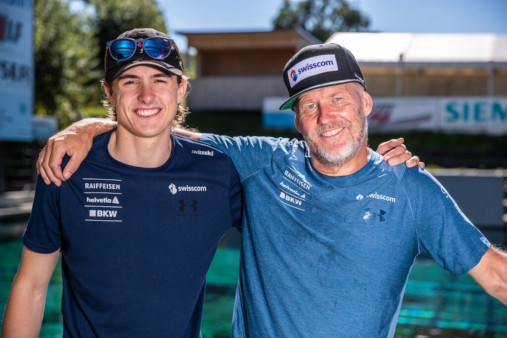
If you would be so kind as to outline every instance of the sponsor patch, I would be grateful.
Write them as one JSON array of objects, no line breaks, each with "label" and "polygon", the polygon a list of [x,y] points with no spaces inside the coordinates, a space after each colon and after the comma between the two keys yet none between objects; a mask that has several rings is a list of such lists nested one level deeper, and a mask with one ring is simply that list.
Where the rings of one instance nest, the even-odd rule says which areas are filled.
[{"label": "sponsor patch", "polygon": [[309,58],[302,61],[296,64],[286,72],[288,77],[291,88],[293,87],[301,81],[309,77],[317,75],[328,72],[338,71],[338,64],[336,60],[336,57],[333,53],[328,55],[321,55]]}]

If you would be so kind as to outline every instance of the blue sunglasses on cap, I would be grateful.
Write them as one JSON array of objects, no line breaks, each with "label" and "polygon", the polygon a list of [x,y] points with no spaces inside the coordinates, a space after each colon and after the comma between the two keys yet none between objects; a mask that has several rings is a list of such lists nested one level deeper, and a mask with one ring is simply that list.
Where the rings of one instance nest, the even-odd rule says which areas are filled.
[{"label": "blue sunglasses on cap", "polygon": [[173,47],[181,61],[181,58],[177,48],[174,42],[174,40],[162,37],[151,37],[146,39],[137,39],[123,38],[117,39],[107,42],[106,46],[107,46],[109,54],[114,60],[121,62],[130,59],[139,47],[140,53],[145,53],[152,58],[156,60],[162,60],[167,58],[170,54]]}]

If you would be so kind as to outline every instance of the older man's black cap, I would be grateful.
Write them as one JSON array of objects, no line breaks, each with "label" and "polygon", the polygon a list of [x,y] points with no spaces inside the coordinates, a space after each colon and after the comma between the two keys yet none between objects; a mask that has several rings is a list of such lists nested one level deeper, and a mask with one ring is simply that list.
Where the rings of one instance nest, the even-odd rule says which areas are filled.
[{"label": "older man's black cap", "polygon": [[283,78],[289,94],[289,98],[280,106],[280,110],[292,108],[296,99],[305,92],[322,87],[336,85],[351,82],[358,82],[366,89],[364,78],[360,68],[352,53],[347,49],[337,44],[331,43],[306,46],[296,53],[288,62],[283,70]]}]

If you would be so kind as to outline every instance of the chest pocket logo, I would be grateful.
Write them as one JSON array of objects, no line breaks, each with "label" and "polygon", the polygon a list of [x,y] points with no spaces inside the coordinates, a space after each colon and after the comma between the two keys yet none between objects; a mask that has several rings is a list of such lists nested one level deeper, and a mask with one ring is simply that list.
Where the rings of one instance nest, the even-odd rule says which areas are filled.
[{"label": "chest pocket logo", "polygon": [[377,212],[374,211],[369,208],[365,208],[364,211],[363,220],[367,221],[375,219],[377,219],[377,216],[380,222],[384,222],[386,219],[384,216],[387,214],[386,211],[385,211],[381,209]]}]

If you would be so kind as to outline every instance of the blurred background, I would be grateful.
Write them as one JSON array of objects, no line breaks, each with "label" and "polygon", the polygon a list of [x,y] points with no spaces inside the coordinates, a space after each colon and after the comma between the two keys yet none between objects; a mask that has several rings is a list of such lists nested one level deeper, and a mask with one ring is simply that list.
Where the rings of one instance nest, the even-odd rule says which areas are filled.
[{"label": "blurred background", "polygon": [[[151,27],[169,33],[175,40],[183,56],[192,87],[187,103],[192,111],[186,124],[202,131],[233,135],[265,135],[297,137],[291,112],[277,110],[286,93],[280,71],[291,55],[305,45],[323,42],[335,42],[350,49],[362,67],[368,89],[374,100],[374,109],[369,118],[371,148],[392,137],[404,137],[407,147],[427,164],[427,168],[444,184],[467,215],[495,245],[506,248],[507,99],[507,2],[503,0],[426,0],[296,0],[218,1],[120,0],[0,0],[0,313],[2,317],[12,280],[16,272],[22,247],[20,238],[30,212],[36,178],[35,161],[47,138],[73,122],[85,117],[104,117],[108,114],[101,105],[104,45],[123,31],[137,27]],[[488,296],[468,276],[452,277],[426,256],[417,260],[408,283],[396,333],[398,337],[507,337],[507,309],[499,302]],[[230,233],[224,238],[208,275],[203,337],[230,337],[231,316],[239,262],[239,233]],[[55,271],[50,287],[41,337],[56,337],[62,334],[60,310],[61,271]]]}]

